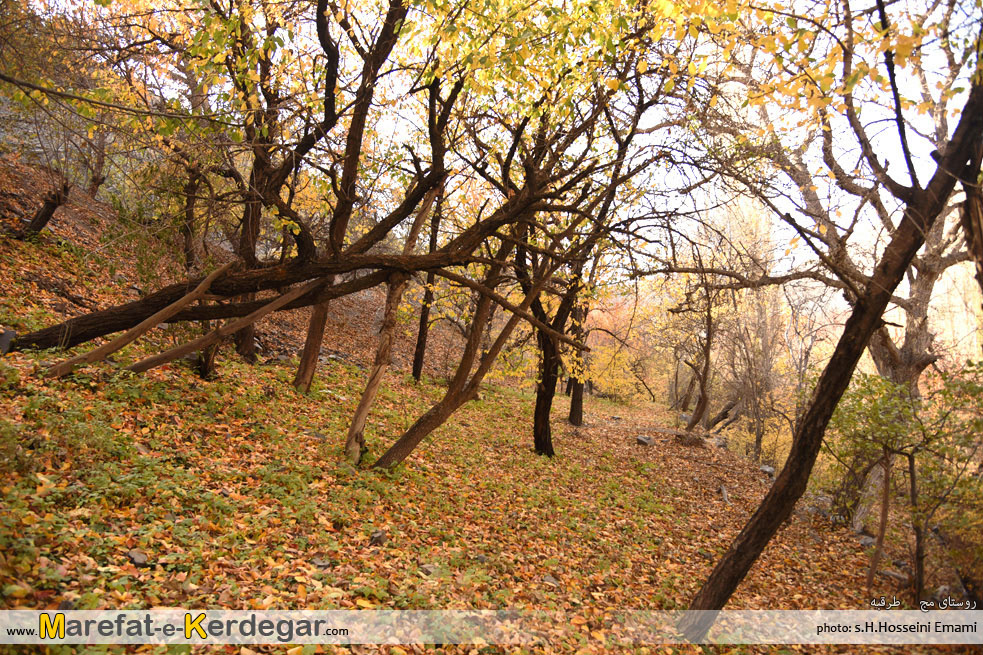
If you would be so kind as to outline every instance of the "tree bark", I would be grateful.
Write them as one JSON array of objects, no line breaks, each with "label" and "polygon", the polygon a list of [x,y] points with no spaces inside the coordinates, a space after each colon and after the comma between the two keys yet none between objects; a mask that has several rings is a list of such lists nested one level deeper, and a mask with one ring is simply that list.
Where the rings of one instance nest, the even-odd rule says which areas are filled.
[{"label": "tree bark", "polygon": [[908,453],[907,458],[910,489],[910,499],[912,527],[915,541],[913,589],[914,602],[919,602],[924,597],[925,571],[925,546],[924,523],[923,519],[919,514],[920,509],[918,495],[916,462],[914,454]]},{"label": "tree bark", "polygon": [[91,198],[95,198],[99,189],[105,181],[106,177],[104,173],[105,166],[106,144],[106,131],[102,129],[98,129],[96,133],[94,142],[91,145],[95,152],[94,159],[90,168],[90,173],[89,180],[86,191]]},{"label": "tree bark", "polygon": [[364,429],[368,415],[377,394],[378,388],[391,362],[392,347],[395,339],[398,307],[408,282],[409,277],[405,274],[395,274],[390,283],[385,305],[383,321],[379,334],[379,340],[372,369],[349,428],[345,449],[346,456],[355,466],[360,463],[365,444]]},{"label": "tree bark", "polygon": [[197,200],[197,195],[200,184],[200,174],[196,171],[192,171],[184,188],[185,199],[184,216],[180,228],[185,264],[185,270],[189,273],[198,268],[198,264],[194,241],[195,229],[195,211]]},{"label": "tree bark", "polygon": [[[942,211],[952,192],[957,179],[953,173],[961,173],[962,179],[974,179],[979,171],[979,160],[973,161],[983,137],[983,86],[974,83],[954,134],[946,147],[938,168],[925,189],[912,189],[906,203],[903,218],[875,268],[869,284],[855,304],[833,353],[814,390],[809,405],[795,431],[792,446],[785,465],[757,510],[720,561],[690,605],[691,610],[718,610],[723,607],[781,525],[791,514],[797,501],[804,492],[822,442],[824,432],[838,402],[847,388],[856,366],[872,335],[882,324],[881,317],[892,295],[924,241],[924,236]],[[692,642],[705,636],[715,617],[715,612],[688,615],[678,626]]]},{"label": "tree bark", "polygon": [[193,290],[188,294],[117,338],[87,353],[72,358],[50,367],[46,372],[46,377],[58,378],[71,372],[76,365],[84,363],[91,363],[99,361],[129,344],[178,313],[184,308],[205,295],[208,289],[215,280],[229,270],[235,264],[231,262],[212,272]]},{"label": "tree bark", "polygon": [[557,345],[549,335],[537,330],[537,340],[540,352],[540,367],[535,406],[533,431],[534,439],[534,449],[537,454],[553,457],[555,453],[552,442],[551,425],[550,421],[552,404],[556,391],[560,359]]},{"label": "tree bark", "polygon": [[316,370],[324,335],[330,300],[325,299],[318,302],[313,306],[312,313],[309,323],[304,346],[293,384],[296,389],[302,393],[307,393],[312,383]]},{"label": "tree bark", "polygon": [[[427,271],[424,294],[419,321],[417,339],[414,351],[412,370],[412,377],[419,382],[422,376],[430,324],[429,320],[431,309],[434,299],[434,293],[433,289],[436,278],[434,271]],[[431,228],[428,247],[428,254],[436,252],[441,219],[443,194],[438,198],[436,207],[431,218]]]},{"label": "tree bark", "polygon": [[19,234],[19,238],[26,238],[40,233],[49,222],[57,209],[67,201],[70,193],[70,187],[67,182],[63,182],[61,186],[47,194],[42,205],[36,212],[27,226]]},{"label": "tree bark", "polygon": [[129,367],[129,370],[139,373],[164,364],[184,355],[200,350],[217,342],[224,337],[234,332],[238,332],[269,314],[285,306],[291,301],[308,293],[325,283],[325,280],[315,280],[305,285],[289,291],[264,305],[259,309],[251,314],[228,323],[197,339],[140,361]]},{"label": "tree bark", "polygon": [[866,581],[866,592],[870,593],[875,575],[883,552],[883,545],[889,516],[891,455],[885,451],[882,458],[883,476],[883,483],[879,526],[871,562]]},{"label": "tree bark", "polygon": [[575,426],[583,426],[583,408],[584,392],[585,382],[579,379],[573,377],[569,414],[568,421]]}]

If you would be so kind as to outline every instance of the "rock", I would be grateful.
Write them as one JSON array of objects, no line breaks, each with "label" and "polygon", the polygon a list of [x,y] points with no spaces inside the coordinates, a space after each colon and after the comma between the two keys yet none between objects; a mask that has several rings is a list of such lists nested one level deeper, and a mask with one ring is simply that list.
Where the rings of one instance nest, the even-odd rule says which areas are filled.
[{"label": "rock", "polygon": [[543,576],[542,581],[546,584],[556,589],[560,587],[560,582],[556,578],[551,575],[547,575]]},{"label": "rock", "polygon": [[860,538],[859,542],[862,547],[867,548],[874,546],[876,543],[876,539],[872,537],[864,535]]},{"label": "rock", "polygon": [[136,549],[131,549],[125,554],[133,564],[138,567],[149,567],[149,557],[141,551]]},{"label": "rock", "polygon": [[636,437],[636,442],[638,445],[649,446],[655,444],[655,440],[652,436],[638,435]]},{"label": "rock", "polygon": [[900,584],[907,585],[909,581],[909,577],[891,570],[885,570],[881,571],[878,571],[878,575],[880,575],[894,580]]},{"label": "rock", "polygon": [[420,570],[423,575],[430,577],[434,575],[438,572],[439,568],[437,565],[431,564],[424,564],[420,566]]},{"label": "rock", "polygon": [[13,341],[16,336],[16,332],[13,330],[4,330],[0,336],[0,355],[5,354],[9,351]]},{"label": "rock", "polygon": [[775,475],[775,469],[771,466],[765,465],[759,467],[760,471],[773,478]]},{"label": "rock", "polygon": [[370,546],[382,545],[386,542],[387,538],[387,533],[383,530],[375,530],[370,536]]}]

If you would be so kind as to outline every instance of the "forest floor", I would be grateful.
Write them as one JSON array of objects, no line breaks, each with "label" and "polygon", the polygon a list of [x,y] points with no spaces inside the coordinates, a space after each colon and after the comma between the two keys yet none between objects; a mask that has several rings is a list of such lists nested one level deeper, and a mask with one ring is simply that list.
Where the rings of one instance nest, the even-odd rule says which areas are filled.
[{"label": "forest floor", "polygon": [[[254,609],[547,609],[566,611],[571,621],[554,629],[544,652],[598,652],[621,649],[607,630],[613,614],[628,609],[683,609],[767,491],[771,480],[752,463],[724,449],[684,447],[652,427],[673,427],[670,415],[653,405],[624,405],[589,397],[582,428],[566,424],[567,398],[559,396],[554,412],[555,459],[536,456],[531,449],[532,394],[520,388],[491,385],[434,432],[395,473],[352,468],[341,455],[344,438],[364,380],[375,310],[367,299],[337,306],[326,343],[336,356],[325,358],[310,394],[302,397],[290,386],[303,313],[261,326],[269,347],[263,362],[248,366],[223,349],[217,378],[205,383],[178,362],[134,376],[118,365],[186,335],[174,325],[118,353],[113,362],[82,368],[68,379],[43,379],[43,366],[64,356],[53,351],[8,354],[0,360],[0,608],[141,609],[159,607]],[[98,234],[83,241],[65,220],[33,243],[0,237],[0,328],[24,332],[132,296],[133,268],[108,254]],[[808,496],[758,561],[728,606],[735,609],[866,609],[871,598],[863,591],[868,557],[855,536],[811,512]],[[370,462],[442,394],[437,375],[416,384],[407,374],[407,337],[381,390],[367,429]],[[639,647],[634,652],[767,652],[768,648]],[[434,647],[354,647],[354,652],[434,652]],[[873,596],[898,594],[890,580],[878,579]],[[653,446],[636,445],[639,433],[657,438]],[[768,652],[813,651],[812,647],[777,647]],[[282,651],[285,647],[252,647],[241,651]],[[830,647],[825,652],[854,652],[856,647]],[[454,348],[447,337],[438,348]]]}]

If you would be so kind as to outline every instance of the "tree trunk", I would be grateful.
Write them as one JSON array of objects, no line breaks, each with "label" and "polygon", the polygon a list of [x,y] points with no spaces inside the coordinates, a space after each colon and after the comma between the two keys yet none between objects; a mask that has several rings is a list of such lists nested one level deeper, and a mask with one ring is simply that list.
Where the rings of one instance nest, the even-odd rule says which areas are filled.
[{"label": "tree trunk", "polygon": [[218,342],[224,337],[233,332],[241,332],[242,328],[251,324],[286,305],[292,300],[313,291],[326,282],[323,280],[316,280],[296,288],[270,301],[251,314],[222,326],[203,336],[159,354],[147,358],[130,366],[129,370],[139,373],[164,364],[184,355],[192,353]]},{"label": "tree trunk", "polygon": [[866,581],[866,590],[869,595],[873,582],[883,551],[883,545],[889,516],[891,456],[888,452],[884,452],[882,461],[883,473],[883,483],[879,526],[874,549],[868,574]]},{"label": "tree trunk", "polygon": [[99,129],[96,133],[94,142],[92,145],[95,152],[94,160],[90,168],[90,175],[86,192],[91,198],[95,198],[99,189],[105,181],[106,177],[104,173],[105,161],[106,130]]},{"label": "tree trunk", "polygon": [[925,567],[925,544],[923,519],[919,514],[919,506],[915,454],[907,454],[910,489],[910,500],[912,525],[915,541],[913,590],[914,600],[917,604],[924,597]]},{"label": "tree trunk", "polygon": [[449,384],[443,397],[414,423],[374,464],[374,468],[391,468],[402,462],[428,434],[444,423],[451,413],[466,401],[469,375],[477,357],[482,333],[490,315],[491,301],[487,296],[481,296],[478,301],[466,344],[453,378]]},{"label": "tree trunk", "polygon": [[364,449],[364,433],[365,423],[381,382],[391,362],[391,354],[396,332],[397,309],[408,282],[409,277],[405,274],[394,274],[389,286],[386,301],[383,320],[373,366],[358,406],[351,422],[345,447],[346,456],[355,465],[359,465]]},{"label": "tree trunk", "polygon": [[417,338],[414,353],[412,368],[412,377],[417,381],[421,380],[425,358],[429,328],[430,327],[429,318],[434,296],[432,289],[435,282],[435,274],[432,272],[428,272],[426,278],[426,284],[423,301],[420,312]]},{"label": "tree trunk", "polygon": [[[815,388],[808,407],[797,427],[786,463],[757,510],[720,561],[690,605],[690,610],[718,610],[723,607],[778,529],[791,514],[797,501],[805,490],[827,426],[837,404],[848,386],[856,366],[873,333],[882,325],[881,317],[891,297],[924,241],[924,235],[938,217],[952,193],[956,180],[953,173],[960,172],[964,179],[974,179],[979,171],[979,160],[973,161],[983,136],[983,85],[973,85],[952,140],[945,148],[940,164],[928,185],[923,189],[913,189],[907,201],[903,218],[875,268],[865,292],[857,300],[832,355]],[[704,637],[715,619],[715,612],[688,615],[678,626],[692,642]]]},{"label": "tree trunk", "polygon": [[204,296],[211,284],[230,269],[234,263],[230,262],[211,273],[188,294],[115,339],[87,353],[69,359],[59,364],[50,367],[46,372],[46,377],[60,377],[70,373],[75,366],[82,363],[93,363],[101,360],[131,343],[161,323],[180,312],[183,308]]},{"label": "tree trunk", "polygon": [[[293,384],[296,389],[302,393],[308,392],[313,380],[320,354],[330,301],[326,299],[316,303],[313,307],[303,350]],[[333,277],[329,284],[333,281]]]},{"label": "tree trunk", "polygon": [[535,406],[533,430],[535,453],[549,457],[553,457],[555,453],[553,448],[550,422],[552,405],[558,381],[558,372],[560,359],[557,345],[549,335],[537,330],[537,339],[540,351],[540,367]]},{"label": "tree trunk", "polygon": [[725,404],[717,414],[710,418],[707,424],[707,431],[711,430],[726,419],[739,401],[736,399],[732,399]]},{"label": "tree trunk", "polygon": [[[260,172],[258,163],[254,163],[250,178],[250,187],[253,191],[247,199],[244,208],[237,253],[248,268],[256,268],[259,264],[256,252],[263,206],[262,199],[255,190],[263,188],[266,175]],[[247,361],[251,363],[256,362],[255,324],[251,323],[235,334],[236,351]],[[255,294],[246,294],[241,299],[247,302],[255,299]]]},{"label": "tree trunk", "polygon": [[184,217],[180,227],[180,232],[182,236],[185,268],[187,273],[197,269],[198,264],[194,241],[195,227],[195,211],[197,200],[197,194],[200,184],[200,175],[194,171],[189,174],[188,180],[184,188],[185,200]]},{"label": "tree trunk", "polygon": [[[417,338],[414,353],[412,369],[412,376],[417,381],[421,380],[425,358],[428,335],[430,325],[429,318],[434,298],[433,288],[436,280],[434,271],[427,271],[423,302],[421,307]],[[442,212],[442,204],[443,196],[441,193],[431,219],[431,228],[428,247],[428,254],[436,251],[438,242],[439,228]]]},{"label": "tree trunk", "polygon": [[585,383],[581,380],[577,379],[573,379],[569,416],[568,421],[575,426],[583,426],[583,404]]},{"label": "tree trunk", "polygon": [[60,187],[50,192],[46,195],[42,206],[37,210],[29,224],[20,234],[20,238],[26,238],[40,233],[49,222],[53,216],[54,212],[67,201],[70,193],[69,183],[65,182]]},{"label": "tree trunk", "polygon": [[[874,506],[878,490],[882,489],[884,469],[881,465],[873,465],[869,470],[859,491],[858,497],[852,504],[852,513],[850,517],[850,527],[857,535],[866,531],[866,523]],[[849,502],[853,499],[845,499]]]},{"label": "tree trunk", "polygon": [[685,413],[689,411],[692,395],[696,385],[697,380],[695,375],[690,377],[686,390],[679,405],[681,412]]}]

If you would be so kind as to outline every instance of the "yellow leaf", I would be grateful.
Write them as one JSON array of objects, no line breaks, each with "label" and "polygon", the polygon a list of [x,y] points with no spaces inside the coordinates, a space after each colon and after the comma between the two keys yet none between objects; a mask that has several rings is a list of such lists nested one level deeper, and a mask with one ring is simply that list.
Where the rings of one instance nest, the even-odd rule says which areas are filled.
[{"label": "yellow leaf", "polygon": [[608,79],[605,83],[608,88],[613,91],[617,91],[620,85],[619,80],[613,79]]},{"label": "yellow leaf", "polygon": [[297,646],[286,650],[286,655],[300,655],[303,651],[303,646]]},{"label": "yellow leaf", "polygon": [[356,600],[356,605],[363,608],[367,609],[371,609],[376,606],[369,600],[360,598]]},{"label": "yellow leaf", "polygon": [[641,60],[636,67],[639,74],[644,74],[648,69],[649,65],[647,61]]}]

